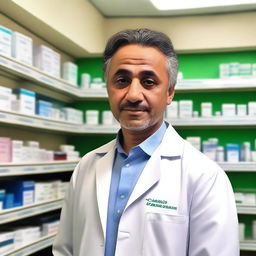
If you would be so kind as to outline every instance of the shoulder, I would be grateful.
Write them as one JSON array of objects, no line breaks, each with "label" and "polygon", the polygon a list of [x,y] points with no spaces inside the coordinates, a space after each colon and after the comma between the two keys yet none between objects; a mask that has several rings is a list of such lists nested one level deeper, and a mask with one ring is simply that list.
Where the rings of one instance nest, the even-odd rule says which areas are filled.
[{"label": "shoulder", "polygon": [[201,174],[206,173],[210,175],[212,175],[220,170],[222,170],[216,162],[215,162],[199,151],[188,142],[184,140],[184,149],[182,157],[183,163],[183,167],[195,173]]},{"label": "shoulder", "polygon": [[206,183],[214,183],[216,179],[221,177],[226,180],[226,175],[222,168],[215,162],[202,153],[192,146],[189,142],[185,141],[184,142],[184,149],[182,157],[182,171],[186,174],[188,179],[188,183],[193,186]]},{"label": "shoulder", "polygon": [[84,155],[79,162],[76,167],[74,171],[73,176],[77,176],[79,172],[84,172],[88,167],[93,165],[98,160],[104,156],[109,152],[114,149],[116,144],[116,140],[115,139],[111,141],[89,152]]}]

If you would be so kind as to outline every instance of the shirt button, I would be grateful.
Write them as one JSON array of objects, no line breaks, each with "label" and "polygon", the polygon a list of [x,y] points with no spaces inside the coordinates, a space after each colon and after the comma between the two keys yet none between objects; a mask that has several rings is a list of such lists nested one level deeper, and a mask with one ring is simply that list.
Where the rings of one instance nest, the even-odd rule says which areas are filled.
[{"label": "shirt button", "polygon": [[126,164],[125,167],[129,167],[130,165],[131,164]]},{"label": "shirt button", "polygon": [[117,213],[120,214],[123,212],[121,210],[117,210]]},{"label": "shirt button", "polygon": [[123,194],[119,196],[121,197],[119,198],[124,199],[125,197],[125,195]]}]

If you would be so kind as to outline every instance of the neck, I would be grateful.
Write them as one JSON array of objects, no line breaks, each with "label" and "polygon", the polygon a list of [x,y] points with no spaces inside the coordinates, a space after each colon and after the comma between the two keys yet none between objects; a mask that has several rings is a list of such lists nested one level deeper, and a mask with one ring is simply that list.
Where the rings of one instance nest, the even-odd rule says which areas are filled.
[{"label": "neck", "polygon": [[122,146],[125,152],[128,154],[131,149],[132,148],[140,144],[141,143],[153,134],[161,125],[161,124],[154,127],[151,127],[147,129],[141,131],[137,131],[126,129],[122,127],[122,133],[123,137]]}]

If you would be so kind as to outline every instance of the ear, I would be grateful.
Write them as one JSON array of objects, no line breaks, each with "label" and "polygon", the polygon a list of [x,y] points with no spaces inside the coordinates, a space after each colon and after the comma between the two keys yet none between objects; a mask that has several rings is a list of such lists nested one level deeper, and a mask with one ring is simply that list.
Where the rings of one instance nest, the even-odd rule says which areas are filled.
[{"label": "ear", "polygon": [[174,96],[175,92],[174,87],[170,87],[172,88],[168,89],[167,104],[168,105],[170,105]]}]

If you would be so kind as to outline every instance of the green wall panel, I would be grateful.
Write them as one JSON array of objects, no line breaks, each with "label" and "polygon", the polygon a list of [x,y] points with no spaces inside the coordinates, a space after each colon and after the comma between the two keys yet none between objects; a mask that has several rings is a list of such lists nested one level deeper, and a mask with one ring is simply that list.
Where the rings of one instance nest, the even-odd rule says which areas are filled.
[{"label": "green wall panel", "polygon": [[182,54],[178,55],[179,60],[180,70],[182,72],[185,79],[206,78],[219,78],[219,64],[224,63],[236,62],[243,63],[256,63],[256,51],[245,51],[243,52],[226,52],[216,53],[186,54]]}]

